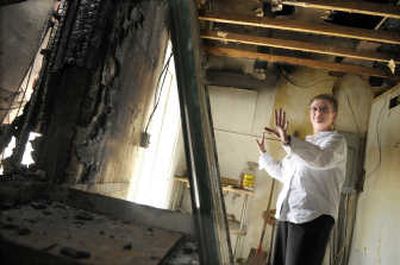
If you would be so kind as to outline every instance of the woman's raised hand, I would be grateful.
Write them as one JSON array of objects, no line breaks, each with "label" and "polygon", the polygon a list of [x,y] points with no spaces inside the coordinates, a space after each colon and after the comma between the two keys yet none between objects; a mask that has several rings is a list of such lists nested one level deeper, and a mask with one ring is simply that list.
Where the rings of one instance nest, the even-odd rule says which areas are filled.
[{"label": "woman's raised hand", "polygon": [[287,132],[288,126],[288,122],[286,119],[286,115],[285,111],[281,108],[279,110],[275,110],[275,128],[273,128],[265,127],[264,129],[268,132],[274,135],[279,138],[282,143],[287,143],[288,141],[288,136]]},{"label": "woman's raised hand", "polygon": [[263,132],[262,137],[262,139],[260,140],[256,139],[257,144],[258,146],[258,148],[261,153],[265,153],[266,152],[265,145],[265,132]]}]

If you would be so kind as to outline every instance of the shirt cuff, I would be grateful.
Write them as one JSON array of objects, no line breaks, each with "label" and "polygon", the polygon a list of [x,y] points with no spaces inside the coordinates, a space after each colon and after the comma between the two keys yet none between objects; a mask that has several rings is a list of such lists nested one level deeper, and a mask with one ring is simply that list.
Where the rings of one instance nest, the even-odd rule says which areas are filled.
[{"label": "shirt cuff", "polygon": [[259,163],[258,161],[259,169],[260,170],[261,170],[267,167],[267,165],[273,162],[273,160],[271,156],[268,153],[264,152],[266,153],[261,153],[259,157]]},{"label": "shirt cuff", "polygon": [[293,149],[297,144],[299,140],[299,139],[293,136],[290,136],[290,140],[289,144],[283,144],[282,146],[285,151],[287,154],[288,155],[292,154],[293,150],[292,152]]}]

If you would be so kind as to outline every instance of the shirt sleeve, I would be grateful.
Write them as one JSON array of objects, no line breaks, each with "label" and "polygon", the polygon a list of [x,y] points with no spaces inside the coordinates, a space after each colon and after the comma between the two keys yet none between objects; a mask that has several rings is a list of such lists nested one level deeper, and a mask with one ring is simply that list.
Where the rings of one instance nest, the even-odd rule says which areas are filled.
[{"label": "shirt sleeve", "polygon": [[346,142],[344,137],[338,134],[331,137],[324,142],[320,145],[316,145],[312,143],[305,141],[299,139],[295,137],[291,137],[290,145],[285,145],[284,148],[287,153],[296,155],[302,159],[309,167],[320,169],[327,169],[335,167],[345,159],[346,146]]},{"label": "shirt sleeve", "polygon": [[270,176],[276,179],[281,182],[283,182],[282,163],[283,162],[275,160],[267,153],[261,153],[259,157],[259,168],[260,170],[264,169]]}]

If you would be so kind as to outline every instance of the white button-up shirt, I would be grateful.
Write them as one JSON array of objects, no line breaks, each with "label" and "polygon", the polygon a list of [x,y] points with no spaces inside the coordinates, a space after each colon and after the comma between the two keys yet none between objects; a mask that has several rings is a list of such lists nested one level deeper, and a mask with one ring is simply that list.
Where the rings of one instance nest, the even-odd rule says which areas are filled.
[{"label": "white button-up shirt", "polygon": [[294,223],[304,223],[312,220],[323,214],[331,215],[336,221],[337,217],[341,189],[345,179],[347,148],[345,138],[335,131],[324,131],[310,136],[306,136],[306,142],[292,136],[290,145],[284,145],[283,147],[287,154],[281,161],[274,160],[268,153],[261,154],[259,160],[259,165],[260,169],[265,169],[269,175],[283,183],[282,189],[278,197],[277,203],[276,218],[281,221],[288,221]]}]

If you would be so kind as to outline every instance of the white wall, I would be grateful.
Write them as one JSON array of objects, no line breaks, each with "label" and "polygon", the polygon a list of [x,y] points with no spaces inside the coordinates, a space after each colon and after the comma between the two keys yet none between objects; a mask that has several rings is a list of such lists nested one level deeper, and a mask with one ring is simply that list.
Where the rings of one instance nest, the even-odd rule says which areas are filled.
[{"label": "white wall", "polygon": [[391,265],[400,263],[400,228],[399,224],[400,216],[400,117],[400,105],[390,110],[388,107],[389,100],[395,96],[400,94],[400,86],[382,95],[374,101],[372,108],[369,128],[365,162],[366,178],[364,192],[360,194],[352,249],[350,257],[350,265]]},{"label": "white wall", "polygon": [[[209,87],[211,108],[216,139],[217,150],[221,176],[239,179],[242,171],[246,169],[248,161],[254,162],[258,162],[258,152],[255,140],[261,135],[262,129],[270,119],[274,105],[275,87],[266,88],[261,91],[253,91],[241,89],[217,87]],[[243,243],[243,249],[239,250],[238,254],[243,257],[247,257],[251,247],[256,247],[261,233],[261,228],[263,221],[261,217],[262,209],[266,209],[267,199],[267,189],[271,184],[271,180],[265,173],[258,171],[256,177],[256,187],[254,195],[250,197],[249,202],[247,230],[247,235]],[[240,218],[240,208],[244,199],[231,194],[224,196],[228,214],[235,214],[237,220]],[[232,242],[234,249],[236,239],[234,236]]]}]

